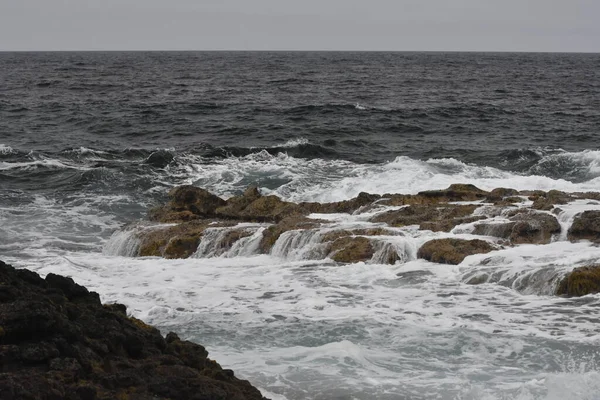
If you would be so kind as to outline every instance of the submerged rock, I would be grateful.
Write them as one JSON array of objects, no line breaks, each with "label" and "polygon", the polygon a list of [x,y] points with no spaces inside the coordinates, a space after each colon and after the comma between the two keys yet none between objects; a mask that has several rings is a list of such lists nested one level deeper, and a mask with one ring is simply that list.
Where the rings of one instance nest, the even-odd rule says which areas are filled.
[{"label": "submerged rock", "polygon": [[568,239],[571,241],[586,239],[600,244],[600,211],[592,210],[594,211],[586,211],[578,215],[574,220],[568,232]]},{"label": "submerged rock", "polygon": [[556,295],[571,297],[577,297],[600,292],[600,265],[593,265],[576,268],[565,276],[556,289]]},{"label": "submerged rock", "polygon": [[417,257],[433,262],[438,263],[456,265],[461,263],[466,257],[470,255],[487,253],[496,249],[493,245],[485,241],[477,239],[469,240],[448,238],[446,239],[436,239],[425,243],[417,252]]},{"label": "submerged rock", "polygon": [[115,304],[102,306],[98,294],[74,283],[72,279],[52,274],[43,279],[33,272],[23,269],[16,269],[0,261],[0,398],[4,400],[39,399],[97,400],[122,399],[140,400],[161,399],[206,399],[257,400],[264,399],[260,392],[248,382],[235,377],[233,371],[225,369],[209,358],[205,347],[179,339],[176,334],[170,333],[164,339],[158,330],[137,319],[126,316],[126,306]]}]

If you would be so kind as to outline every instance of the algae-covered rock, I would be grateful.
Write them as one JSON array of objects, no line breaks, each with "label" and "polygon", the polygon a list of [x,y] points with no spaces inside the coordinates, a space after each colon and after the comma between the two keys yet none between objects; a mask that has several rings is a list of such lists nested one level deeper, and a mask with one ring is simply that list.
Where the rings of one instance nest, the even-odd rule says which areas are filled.
[{"label": "algae-covered rock", "polygon": [[565,276],[556,289],[556,295],[572,297],[577,297],[600,292],[600,265],[577,267]]},{"label": "algae-covered rock", "polygon": [[309,213],[298,205],[294,203],[282,201],[279,197],[272,195],[269,196],[263,196],[253,201],[239,213],[239,217],[243,220],[261,222],[277,222],[294,215],[304,215]]},{"label": "algae-covered rock", "polygon": [[512,244],[546,244],[551,242],[552,236],[561,233],[561,227],[556,218],[552,215],[546,213],[532,212],[521,212],[509,218],[514,223],[509,238]]},{"label": "algae-covered rock", "polygon": [[259,251],[263,254],[269,254],[273,246],[284,232],[301,229],[314,229],[320,227],[320,221],[309,219],[303,216],[293,215],[283,219],[276,224],[270,226],[263,231],[263,237],[259,245]]},{"label": "algae-covered rock", "polygon": [[426,243],[418,250],[417,257],[431,262],[456,265],[461,263],[465,257],[470,255],[487,253],[496,249],[494,246],[485,241],[477,239],[469,240],[448,238],[446,239],[435,239]]},{"label": "algae-covered rock", "polygon": [[368,238],[360,236],[356,236],[354,237],[341,237],[332,242],[330,249],[331,257],[334,261],[347,263],[364,262],[370,260],[373,256],[374,252],[374,248],[371,242]]},{"label": "algae-covered rock", "polygon": [[564,192],[555,190],[551,190],[546,193],[543,192],[539,193],[535,193],[529,198],[534,201],[532,207],[532,208],[538,210],[543,210],[548,211],[553,209],[556,204],[566,204],[571,201],[575,199],[573,196]]},{"label": "algae-covered rock", "polygon": [[168,194],[170,200],[166,205],[153,209],[149,213],[149,220],[166,223],[188,221],[193,219],[210,218],[215,216],[216,209],[226,204],[226,201],[204,189],[189,185],[174,187]]},{"label": "algae-covered rock", "polygon": [[572,241],[586,239],[597,243],[600,242],[600,211],[596,210],[592,210],[590,211],[585,211],[576,217],[568,231],[568,239]]},{"label": "algae-covered rock", "polygon": [[255,186],[251,186],[247,188],[241,196],[236,196],[232,197],[226,201],[225,205],[221,206],[215,210],[216,214],[224,218],[239,218],[242,211],[249,205],[253,202],[257,200],[262,196],[257,187]]},{"label": "algae-covered rock", "polygon": [[362,208],[371,205],[380,199],[380,195],[365,193],[367,192],[360,192],[358,196],[352,199],[338,202],[326,203],[317,203],[313,202],[309,203],[300,203],[300,206],[312,213],[353,213],[360,210]]},{"label": "algae-covered rock", "polygon": [[471,184],[452,184],[447,189],[439,190],[435,190],[419,192],[418,196],[424,197],[436,202],[446,202],[469,201],[475,201],[485,199],[489,193],[478,188]]},{"label": "algae-covered rock", "polygon": [[483,223],[475,225],[474,234],[480,235],[493,236],[510,240],[511,244],[547,244],[551,242],[553,235],[561,233],[561,227],[556,218],[552,215],[545,213],[528,210],[520,210],[510,217],[508,222],[498,223]]},{"label": "algae-covered rock", "polygon": [[192,220],[194,221],[185,222],[172,226],[160,226],[150,229],[146,229],[138,234],[141,242],[139,249],[139,256],[152,256],[168,258],[186,258],[195,252],[205,230],[209,227],[222,227],[235,225],[235,222],[212,220]]},{"label": "algae-covered rock", "polygon": [[102,305],[98,294],[74,283],[72,279],[52,274],[43,279],[35,273],[24,269],[16,269],[0,261],[0,389],[0,400],[44,400],[51,399],[82,400],[146,399],[167,400],[201,399],[258,400],[264,399],[259,391],[246,381],[236,378],[234,373],[208,358],[208,353],[203,346],[182,340],[174,333],[169,333],[165,339],[157,329],[127,315],[124,305]]},{"label": "algae-covered rock", "polygon": [[488,194],[485,200],[487,202],[495,203],[511,197],[517,196],[519,193],[517,190],[509,188],[495,188]]},{"label": "algae-covered rock", "polygon": [[382,213],[371,218],[370,222],[384,222],[391,226],[398,227],[413,225],[420,225],[420,229],[427,229],[435,231],[449,231],[456,226],[460,224],[471,222],[484,218],[483,216],[471,216],[478,207],[478,205],[431,204],[426,205],[420,204],[418,205],[410,205],[401,209]]}]

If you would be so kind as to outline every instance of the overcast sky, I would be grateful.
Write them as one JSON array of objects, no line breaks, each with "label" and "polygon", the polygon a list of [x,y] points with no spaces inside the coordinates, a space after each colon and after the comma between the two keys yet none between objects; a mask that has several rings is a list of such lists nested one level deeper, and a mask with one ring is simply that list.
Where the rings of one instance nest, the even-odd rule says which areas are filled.
[{"label": "overcast sky", "polygon": [[0,50],[402,50],[497,51],[571,51],[600,52],[600,0],[254,0],[0,0]]}]

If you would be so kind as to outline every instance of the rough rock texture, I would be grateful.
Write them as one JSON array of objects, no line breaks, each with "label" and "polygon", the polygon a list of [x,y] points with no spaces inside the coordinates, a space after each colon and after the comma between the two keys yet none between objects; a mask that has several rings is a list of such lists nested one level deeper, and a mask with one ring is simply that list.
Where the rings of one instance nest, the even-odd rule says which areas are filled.
[{"label": "rough rock texture", "polygon": [[585,211],[577,216],[574,220],[573,223],[568,232],[568,239],[572,241],[586,239],[600,244],[600,211]]},{"label": "rough rock texture", "polygon": [[72,279],[52,274],[43,279],[33,272],[23,269],[18,270],[0,261],[0,400],[84,400],[107,399],[133,400],[170,399],[222,400],[264,399],[259,391],[246,381],[237,379],[231,370],[222,369],[216,362],[207,358],[208,353],[202,346],[180,339],[172,332],[164,339],[158,330],[134,318],[127,317],[125,306],[117,304],[101,305],[98,294],[74,283]]},{"label": "rough rock texture", "polygon": [[518,195],[519,193],[517,190],[508,188],[497,188],[488,193],[486,198],[486,202],[496,203],[501,201],[507,198],[513,197]]},{"label": "rough rock texture", "polygon": [[556,295],[572,297],[585,296],[583,295],[598,293],[600,292],[600,265],[593,265],[576,268],[565,276],[565,277],[559,284],[556,290]]},{"label": "rough rock texture", "polygon": [[487,253],[496,249],[489,243],[480,239],[468,240],[448,238],[449,239],[438,239],[432,240],[426,243],[418,250],[417,257],[433,262],[439,263],[456,265],[461,263],[468,255]]},{"label": "rough rock texture", "polygon": [[556,204],[565,204],[575,199],[572,195],[559,191],[555,190],[551,190],[547,192],[534,192],[529,198],[534,201],[532,207],[533,209],[542,210],[548,211],[553,209]]},{"label": "rough rock texture", "polygon": [[544,213],[528,210],[522,211],[522,210],[509,218],[510,222],[488,224],[484,223],[476,225],[473,233],[478,235],[493,236],[510,240],[510,244],[546,244],[551,242],[552,236],[561,233],[561,227],[557,220],[554,216]]},{"label": "rough rock texture", "polygon": [[300,203],[301,206],[312,213],[353,213],[359,211],[364,207],[369,206],[378,201],[382,197],[379,195],[362,192],[357,195],[359,196],[352,199],[338,202],[328,203]]},{"label": "rough rock texture", "polygon": [[391,226],[400,227],[410,225],[420,225],[420,229],[426,229],[434,231],[449,231],[457,225],[476,221],[486,217],[475,216],[471,216],[478,207],[477,205],[430,204],[432,205],[410,205],[399,210],[386,212],[375,216],[371,220],[371,222],[384,222]]},{"label": "rough rock texture", "polygon": [[346,237],[337,238],[330,246],[331,257],[334,261],[347,263],[362,262],[368,261],[373,257],[374,251],[373,245],[368,238],[360,236],[350,236]]},{"label": "rough rock texture", "polygon": [[480,189],[473,185],[469,184],[452,184],[447,189],[419,192],[418,195],[419,196],[429,199],[435,202],[446,202],[469,201],[475,201],[485,199],[489,193]]},{"label": "rough rock texture", "polygon": [[[224,200],[202,189],[191,186],[184,186],[172,189],[167,203],[150,211],[149,218],[154,221],[178,225],[146,229],[138,234],[141,242],[139,254],[143,256],[160,256],[168,258],[185,258],[194,253],[207,227],[233,226],[239,223],[254,222],[273,224],[264,229],[258,252],[269,254],[281,234],[291,230],[317,229],[332,222],[307,218],[312,213],[348,213],[357,215],[367,213],[375,214],[369,220],[382,228],[418,225],[419,229],[437,232],[450,232],[458,225],[481,221],[497,216],[508,216],[507,222],[478,223],[473,233],[506,239],[505,244],[545,244],[550,242],[554,235],[560,234],[561,226],[549,210],[557,216],[559,209],[555,206],[579,199],[600,200],[600,193],[566,193],[554,190],[518,191],[508,188],[497,188],[489,192],[468,184],[452,184],[447,189],[423,191],[415,195],[405,194],[389,194],[379,195],[362,192],[355,198],[339,202],[323,203],[310,202],[292,203],[273,195],[263,196],[256,186],[249,187],[243,194]],[[589,239],[600,243],[600,211],[589,211],[579,215],[569,233],[569,240]],[[369,236],[386,235],[390,233],[336,233],[336,239],[349,236]],[[232,234],[223,246],[230,246],[244,234]],[[534,202],[531,206],[513,204],[523,202],[525,197]],[[404,206],[399,210],[385,211],[388,206]]]},{"label": "rough rock texture", "polygon": [[209,227],[216,227],[231,226],[236,223],[228,221],[202,220],[194,220],[185,222],[172,226],[157,227],[153,229],[147,229],[140,233],[141,244],[139,250],[139,256],[155,256],[173,259],[176,258],[186,258],[195,252],[205,230]]},{"label": "rough rock texture", "polygon": [[226,204],[224,200],[204,189],[188,185],[173,188],[168,195],[170,200],[165,206],[156,208],[149,212],[149,220],[168,223],[173,222],[179,222],[205,218],[211,218],[216,216],[215,212],[217,208]]},{"label": "rough rock texture", "polygon": [[309,219],[301,216],[293,215],[280,221],[280,222],[269,227],[263,231],[263,237],[259,245],[260,252],[263,254],[269,254],[273,246],[279,237],[285,232],[298,229],[311,229],[319,227],[319,221]]}]

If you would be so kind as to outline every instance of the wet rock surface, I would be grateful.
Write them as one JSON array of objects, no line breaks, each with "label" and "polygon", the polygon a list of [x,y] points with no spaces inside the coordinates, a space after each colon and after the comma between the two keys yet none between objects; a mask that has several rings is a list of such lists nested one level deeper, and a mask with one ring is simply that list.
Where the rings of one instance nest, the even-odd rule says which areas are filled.
[{"label": "wet rock surface", "polygon": [[568,231],[568,239],[572,241],[581,240],[583,239],[592,241],[600,244],[600,211],[585,211],[577,216],[574,220],[573,223]]},{"label": "wet rock surface", "polygon": [[571,297],[577,297],[600,292],[600,265],[593,265],[576,268],[565,276],[559,284],[556,291],[556,295]]},{"label": "wet rock surface", "polygon": [[448,238],[446,239],[438,239],[432,240],[424,244],[418,251],[417,257],[430,261],[438,263],[456,265],[461,263],[465,257],[470,255],[487,253],[497,248],[486,241],[477,239],[468,240]]},{"label": "wet rock surface", "polygon": [[72,279],[52,274],[43,279],[35,273],[25,269],[16,269],[0,261],[0,399],[7,400],[65,399],[70,400],[121,399],[139,400],[154,399],[240,399],[263,399],[261,393],[248,382],[237,378],[233,371],[221,368],[218,363],[208,358],[208,352],[201,346],[181,339],[174,333],[170,333],[164,338],[158,330],[137,319],[127,316],[125,306],[118,304],[102,305],[98,294],[74,283]]},{"label": "wet rock surface", "polygon": [[[239,240],[257,234],[243,243],[253,243],[252,254],[272,254],[279,239],[287,232],[296,231],[296,238],[301,232],[322,231],[315,238],[323,245],[314,252],[303,253],[315,257],[329,257],[341,263],[367,261],[393,264],[400,259],[407,260],[414,256],[416,249],[408,256],[394,251],[393,241],[382,237],[402,234],[398,228],[417,229],[422,231],[464,233],[485,236],[468,245],[455,238],[436,243],[445,251],[434,250],[430,242],[419,251],[422,257],[434,262],[459,263],[468,255],[492,250],[495,243],[513,246],[524,244],[547,244],[565,234],[557,218],[561,211],[558,206],[580,199],[599,200],[600,195],[596,193],[566,193],[558,191],[519,191],[509,188],[498,188],[487,192],[470,184],[454,184],[445,189],[425,191],[414,194],[390,194],[378,195],[361,192],[357,197],[345,201],[325,203],[308,202],[296,203],[285,201],[274,195],[264,195],[253,185],[243,193],[225,200],[203,189],[190,186],[176,187],[170,191],[168,203],[150,210],[148,220],[164,224],[138,232],[140,243],[138,255],[171,258],[184,258],[192,256],[210,228],[227,228],[219,242],[212,239],[211,245],[218,246],[218,251],[205,253],[214,256],[225,255]],[[576,215],[568,234],[568,240],[575,241],[583,239],[600,242],[600,211],[586,211]],[[341,214],[352,214],[364,225],[338,229],[324,214]],[[247,230],[243,224],[260,224],[261,230]],[[373,256],[385,246],[388,256]]]}]

